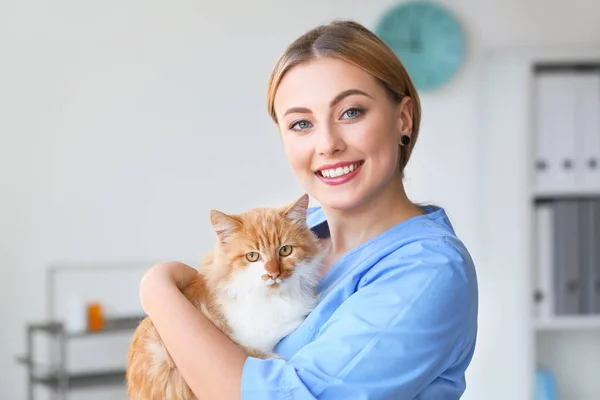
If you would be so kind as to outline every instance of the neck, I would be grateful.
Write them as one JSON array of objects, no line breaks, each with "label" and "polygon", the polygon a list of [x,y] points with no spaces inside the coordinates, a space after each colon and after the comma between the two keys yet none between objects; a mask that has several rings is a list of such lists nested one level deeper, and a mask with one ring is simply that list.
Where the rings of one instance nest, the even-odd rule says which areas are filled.
[{"label": "neck", "polygon": [[399,177],[392,182],[381,192],[354,208],[345,210],[339,210],[323,207],[323,211],[326,215],[330,232],[330,256],[336,258],[398,224],[410,218],[422,214],[421,210],[408,199],[402,182]]}]

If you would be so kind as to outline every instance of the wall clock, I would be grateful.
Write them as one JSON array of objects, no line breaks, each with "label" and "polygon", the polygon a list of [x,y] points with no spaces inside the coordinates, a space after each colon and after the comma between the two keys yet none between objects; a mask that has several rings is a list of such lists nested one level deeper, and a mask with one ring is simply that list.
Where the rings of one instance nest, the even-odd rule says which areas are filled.
[{"label": "wall clock", "polygon": [[430,90],[438,88],[448,82],[457,73],[465,59],[465,36],[460,23],[453,13],[439,4],[427,1],[410,1],[399,4],[385,12],[375,29],[375,33],[395,52],[407,70],[417,89],[422,90]]}]

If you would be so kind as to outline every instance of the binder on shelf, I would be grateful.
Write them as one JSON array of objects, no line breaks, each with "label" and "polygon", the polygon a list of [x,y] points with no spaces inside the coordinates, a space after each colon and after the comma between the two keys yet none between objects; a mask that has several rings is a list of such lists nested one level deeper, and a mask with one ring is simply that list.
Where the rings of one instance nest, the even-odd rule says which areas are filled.
[{"label": "binder on shelf", "polygon": [[581,236],[580,246],[581,262],[581,271],[580,314],[588,314],[592,313],[593,305],[593,277],[595,258],[594,252],[595,252],[594,240],[596,237],[594,215],[594,200],[585,199],[581,200],[579,219]]},{"label": "binder on shelf", "polygon": [[535,181],[534,183],[536,190],[554,192],[567,192],[577,188],[577,170],[579,166],[576,160],[577,156],[576,133],[578,111],[577,90],[577,72],[566,71],[562,72],[538,73],[535,78],[535,129],[534,133],[535,141],[534,145],[536,162]]},{"label": "binder on shelf", "polygon": [[592,70],[590,71],[581,72],[574,78],[575,88],[575,96],[577,115],[576,121],[577,143],[577,165],[581,168],[577,169],[580,173],[578,187],[585,189],[598,189],[600,192],[600,70]]},{"label": "binder on shelf", "polygon": [[575,315],[580,314],[581,296],[581,287],[580,277],[581,261],[579,243],[579,201],[571,199],[560,199],[555,201],[554,219],[553,223],[555,228],[554,268],[555,308],[556,315]]},{"label": "binder on shelf", "polygon": [[553,269],[554,257],[554,228],[553,224],[554,220],[554,210],[552,202],[539,203],[535,210],[535,233],[536,243],[534,283],[535,315],[537,318],[546,319],[554,316],[554,273]]},{"label": "binder on shelf", "polygon": [[587,264],[587,275],[585,278],[585,290],[587,294],[586,299],[587,303],[586,310],[588,314],[600,315],[600,198],[589,200],[590,218],[589,226],[592,234],[586,242],[589,247],[588,253],[590,258]]},{"label": "binder on shelf", "polygon": [[556,316],[600,316],[600,196],[589,198],[560,198],[537,203],[535,210],[535,252],[533,277],[534,315],[537,319],[546,320]]}]

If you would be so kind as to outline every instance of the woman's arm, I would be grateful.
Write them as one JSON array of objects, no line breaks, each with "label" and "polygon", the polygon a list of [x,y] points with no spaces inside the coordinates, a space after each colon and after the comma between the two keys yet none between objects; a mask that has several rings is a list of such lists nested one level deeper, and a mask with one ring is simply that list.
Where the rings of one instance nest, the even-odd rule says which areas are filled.
[{"label": "woman's arm", "polygon": [[170,354],[185,380],[199,400],[207,399],[240,400],[242,370],[247,356],[242,350],[217,328],[185,298],[180,289],[194,278],[197,271],[191,267],[177,262],[156,264],[146,273],[141,282],[140,295],[143,308],[154,324]]},{"label": "woman's arm", "polygon": [[[470,362],[475,344],[477,301],[475,278],[465,264],[462,254],[439,237],[414,242],[405,246],[399,255],[390,255],[375,265],[362,277],[358,290],[334,309],[322,309],[316,319],[314,338],[289,359],[259,359],[247,356],[222,334],[182,296],[176,285],[177,277],[164,275],[170,268],[162,267],[149,273],[143,290],[145,307],[183,376],[199,399],[324,400],[351,399],[413,399],[418,397],[447,400],[460,398],[465,388],[464,371]],[[186,271],[180,265],[172,271]]]}]

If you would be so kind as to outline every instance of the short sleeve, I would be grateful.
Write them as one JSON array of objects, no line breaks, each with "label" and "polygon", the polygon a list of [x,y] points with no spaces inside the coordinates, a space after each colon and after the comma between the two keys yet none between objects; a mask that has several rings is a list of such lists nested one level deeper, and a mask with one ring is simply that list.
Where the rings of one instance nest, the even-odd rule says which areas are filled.
[{"label": "short sleeve", "polygon": [[[459,361],[469,351],[465,348],[473,322],[472,291],[462,254],[442,238],[412,243],[408,249],[403,249],[402,257],[387,257],[363,276],[358,289],[344,301],[320,328],[314,340],[301,349],[290,360],[275,359],[263,360],[248,358],[243,369],[241,393],[243,399],[287,400],[332,399],[384,399],[414,399],[435,380]],[[436,397],[440,399],[460,398],[456,397]]]}]

